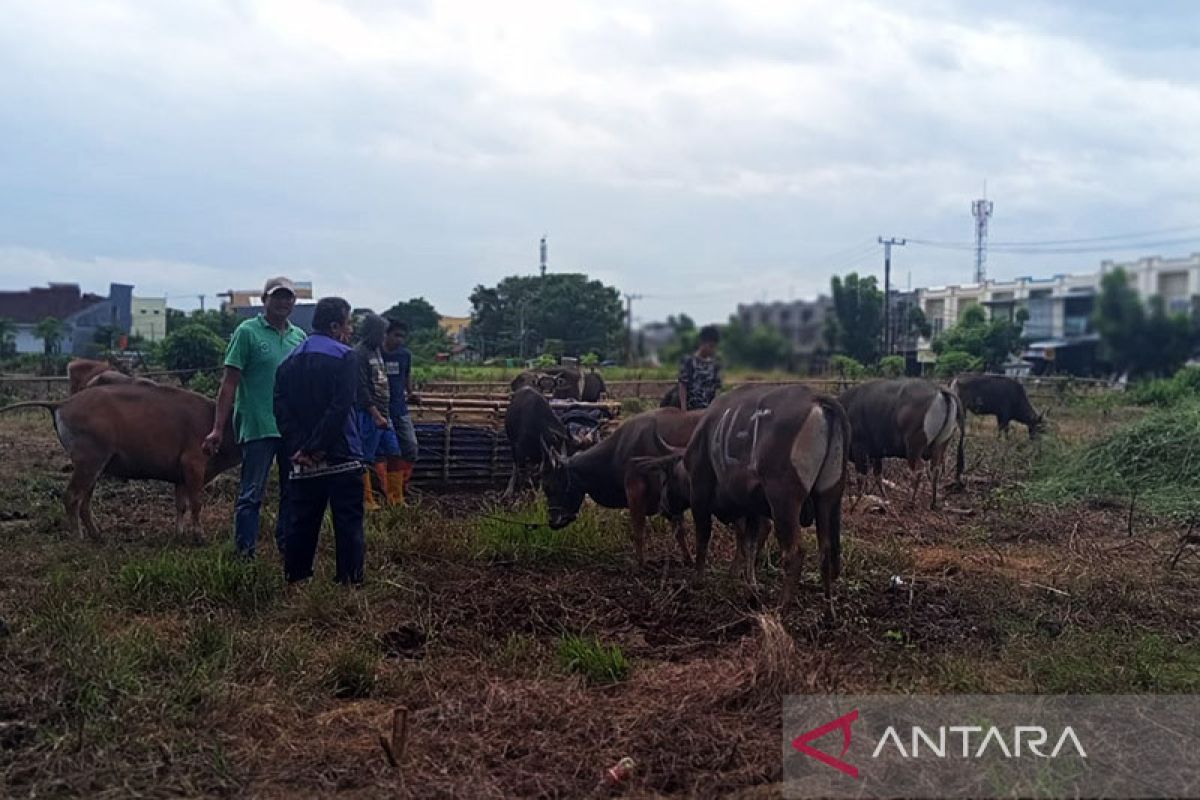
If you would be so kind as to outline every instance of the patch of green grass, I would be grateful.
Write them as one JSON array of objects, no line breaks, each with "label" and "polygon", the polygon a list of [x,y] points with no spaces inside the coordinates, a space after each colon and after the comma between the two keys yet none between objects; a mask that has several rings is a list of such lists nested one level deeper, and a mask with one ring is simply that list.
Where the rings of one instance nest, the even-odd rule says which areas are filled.
[{"label": "patch of green grass", "polygon": [[605,646],[593,637],[567,635],[559,639],[557,650],[558,663],[563,670],[583,675],[590,684],[608,684],[620,682],[627,678],[631,667],[621,648],[615,645]]},{"label": "patch of green grass", "polygon": [[1168,409],[1157,410],[1093,442],[1075,448],[1048,442],[1035,469],[1035,477],[1029,488],[1030,499],[1057,502],[1101,499],[1127,504],[1135,492],[1137,507],[1152,513],[1180,516],[1200,515],[1200,497],[1193,490],[1200,482],[1200,402],[1187,402]]},{"label": "patch of green grass", "polygon": [[227,608],[246,613],[257,613],[271,606],[282,593],[283,582],[278,568],[260,561],[242,559],[226,547],[212,547],[195,551],[168,550],[147,558],[126,563],[117,574],[117,586],[130,608],[140,611],[199,608]]},{"label": "patch of green grass", "polygon": [[588,560],[622,553],[628,548],[627,523],[623,515],[585,503],[577,519],[565,528],[555,531],[546,526],[547,512],[544,496],[539,496],[535,503],[518,509],[497,508],[476,518],[472,527],[472,551],[481,558],[528,561],[543,560]]},{"label": "patch of green grass", "polygon": [[345,699],[370,697],[376,688],[376,669],[380,658],[374,650],[362,645],[353,645],[337,651],[330,662],[326,681],[334,696]]},{"label": "patch of green grass", "polygon": [[1075,630],[1057,639],[1039,642],[1037,650],[1028,661],[1029,675],[1040,693],[1066,693],[1112,694],[1124,692],[1153,692],[1180,693],[1200,691],[1200,643],[1179,643],[1157,634],[1108,632],[1094,633]]}]

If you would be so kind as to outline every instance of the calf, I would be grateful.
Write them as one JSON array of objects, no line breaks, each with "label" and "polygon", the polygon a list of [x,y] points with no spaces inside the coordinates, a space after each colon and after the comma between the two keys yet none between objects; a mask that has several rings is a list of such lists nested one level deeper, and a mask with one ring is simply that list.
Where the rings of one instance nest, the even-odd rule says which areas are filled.
[{"label": "calf", "polygon": [[991,415],[997,417],[998,433],[1008,436],[1010,422],[1014,420],[1026,425],[1030,439],[1036,438],[1044,429],[1044,413],[1039,414],[1032,406],[1023,385],[1014,379],[1006,376],[982,375],[959,375],[951,384],[951,389],[960,399],[965,411],[979,415]]},{"label": "calf", "polygon": [[554,413],[547,399],[536,389],[530,386],[522,386],[512,394],[505,416],[505,433],[512,449],[513,473],[504,495],[510,498],[524,482],[524,476],[530,472],[543,473],[552,453],[565,455],[571,438],[565,426]]},{"label": "calf", "polygon": [[739,528],[738,559],[751,586],[756,586],[755,571],[764,524],[770,520],[783,553],[785,578],[780,607],[788,606],[798,586],[803,559],[799,536],[800,525],[815,521],[825,599],[832,602],[832,583],[840,574],[841,501],[844,488],[850,429],[845,410],[831,397],[815,393],[801,384],[778,387],[743,386],[717,397],[705,412],[673,476],[686,483],[696,529],[696,578],[703,576],[713,517]]},{"label": "calf", "polygon": [[555,458],[543,484],[549,507],[549,526],[557,531],[576,519],[585,496],[590,496],[601,506],[612,508],[629,508],[632,540],[638,565],[645,563],[645,525],[647,517],[663,512],[671,521],[684,563],[691,563],[685,538],[682,516],[687,504],[665,504],[663,483],[650,471],[641,468],[640,462],[669,455],[676,449],[686,446],[703,412],[684,412],[676,408],[657,410],[640,414],[628,420],[596,447],[567,459]]},{"label": "calf", "polygon": [[957,425],[959,429],[956,480],[961,481],[964,462],[964,417],[961,403],[954,393],[922,379],[904,378],[871,380],[848,389],[838,397],[846,410],[852,427],[851,458],[859,474],[866,474],[870,465],[883,495],[882,460],[888,457],[904,457],[913,475],[912,500],[915,504],[921,477],[920,467],[922,459],[927,462],[933,492],[931,508],[936,507],[938,489],[945,452]]},{"label": "calf", "polygon": [[58,438],[72,460],[73,470],[63,498],[70,530],[78,536],[81,522],[89,535],[99,537],[91,509],[91,501],[97,479],[103,474],[119,478],[161,480],[175,484],[176,532],[182,534],[185,514],[190,510],[193,533],[199,537],[203,487],[221,472],[239,463],[242,456],[230,423],[222,447],[212,458],[201,451],[201,444],[214,423],[215,403],[196,393],[143,381],[90,386],[60,402],[39,401],[14,404],[0,411],[37,407],[51,411]]}]

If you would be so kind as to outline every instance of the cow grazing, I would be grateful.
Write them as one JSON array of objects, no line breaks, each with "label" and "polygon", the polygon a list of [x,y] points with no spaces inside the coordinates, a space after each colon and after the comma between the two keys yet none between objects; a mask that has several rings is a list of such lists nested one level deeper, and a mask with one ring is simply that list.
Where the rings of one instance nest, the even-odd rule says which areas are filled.
[{"label": "cow grazing", "polygon": [[771,521],[783,554],[786,573],[780,607],[788,606],[798,586],[803,559],[799,536],[800,524],[816,523],[823,587],[827,602],[832,600],[832,583],[840,574],[841,500],[844,488],[850,431],[846,413],[834,398],[816,393],[801,384],[778,387],[744,386],[718,396],[705,412],[679,464],[674,467],[673,480],[686,484],[696,528],[696,576],[703,576],[713,517],[738,527],[738,560],[751,587],[756,586],[755,568],[766,522]]},{"label": "cow grazing", "polygon": [[1044,430],[1044,413],[1039,414],[1032,406],[1023,385],[1014,379],[1005,376],[980,374],[976,375],[959,375],[951,384],[951,388],[960,398],[965,411],[979,415],[991,415],[997,417],[998,433],[1008,436],[1010,422],[1015,420],[1025,425],[1031,439],[1035,438]]},{"label": "cow grazing", "polygon": [[73,471],[63,498],[70,531],[79,535],[81,521],[89,536],[99,536],[92,514],[91,501],[96,482],[102,474],[120,478],[160,480],[175,484],[176,534],[183,532],[185,514],[190,510],[193,533],[199,537],[203,487],[219,473],[239,463],[242,455],[230,423],[221,451],[210,458],[201,451],[201,444],[212,427],[216,404],[197,393],[144,381],[90,386],[60,402],[33,401],[8,406],[0,411],[40,407],[51,411],[57,435],[72,461]]},{"label": "cow grazing", "polygon": [[547,399],[536,389],[530,386],[522,386],[512,394],[505,416],[505,433],[512,449],[513,467],[512,476],[505,492],[506,497],[513,495],[524,482],[525,476],[532,472],[543,473],[552,453],[566,455],[571,440],[566,427],[554,413]]},{"label": "cow grazing", "polygon": [[598,505],[610,508],[629,508],[632,540],[638,565],[645,563],[645,526],[647,517],[663,512],[671,519],[682,558],[687,563],[691,562],[684,534],[683,519],[686,503],[664,503],[664,483],[650,472],[639,467],[641,461],[670,455],[674,449],[685,447],[704,412],[684,412],[678,409],[660,409],[638,415],[628,420],[596,447],[566,459],[555,458],[543,484],[549,507],[549,526],[556,530],[565,527],[577,517],[585,496],[591,496]]},{"label": "cow grazing", "polygon": [[851,458],[859,474],[867,474],[869,465],[879,484],[879,493],[884,494],[882,479],[882,460],[889,457],[905,457],[913,476],[912,499],[914,505],[921,478],[920,463],[926,460],[932,485],[931,508],[936,507],[944,455],[957,425],[959,429],[956,480],[961,481],[964,461],[964,417],[961,403],[954,393],[922,379],[903,378],[871,380],[848,389],[839,396],[839,401],[846,410],[852,427]]}]

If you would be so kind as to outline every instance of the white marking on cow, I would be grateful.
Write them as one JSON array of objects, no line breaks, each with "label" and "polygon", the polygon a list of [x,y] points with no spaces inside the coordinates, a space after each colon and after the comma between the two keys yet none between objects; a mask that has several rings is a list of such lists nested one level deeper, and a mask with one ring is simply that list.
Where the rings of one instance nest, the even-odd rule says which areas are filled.
[{"label": "white marking on cow", "polygon": [[827,423],[825,416],[820,407],[814,405],[793,441],[790,453],[790,459],[798,479],[808,491],[812,491],[823,471],[824,463],[826,459]]},{"label": "white marking on cow", "polygon": [[759,426],[759,421],[763,418],[771,416],[773,412],[768,408],[760,408],[750,416],[750,420],[753,424],[750,457],[750,463],[752,468],[756,467],[757,463],[757,445]]},{"label": "white marking on cow", "polygon": [[956,417],[953,396],[939,391],[926,413],[923,420],[923,428],[926,441],[929,446],[943,443],[951,437],[956,421]]}]

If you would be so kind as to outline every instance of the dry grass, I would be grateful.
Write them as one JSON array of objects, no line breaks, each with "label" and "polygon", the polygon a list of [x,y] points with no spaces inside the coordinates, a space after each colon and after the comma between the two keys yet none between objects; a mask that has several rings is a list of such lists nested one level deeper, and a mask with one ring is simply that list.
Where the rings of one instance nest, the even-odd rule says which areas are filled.
[{"label": "dry grass", "polygon": [[[798,605],[781,614],[770,610],[779,590],[778,556],[772,547],[757,598],[720,568],[732,555],[731,536],[714,537],[714,572],[694,588],[664,529],[651,538],[649,567],[632,572],[623,515],[593,509],[572,539],[509,523],[538,513],[476,498],[431,498],[371,517],[367,587],[347,592],[326,581],[331,552],[324,541],[317,582],[285,591],[270,545],[254,568],[226,561],[232,486],[211,489],[204,521],[213,543],[199,548],[173,539],[170,489],[149,484],[106,484],[98,491],[98,515],[107,538],[102,544],[70,540],[61,531],[62,456],[48,424],[0,421],[0,509],[25,516],[0,523],[0,617],[11,632],[0,645],[0,795],[177,795],[489,797],[590,795],[605,769],[627,755],[638,763],[626,790],[633,795],[767,796],[779,778],[780,703],[786,693],[924,691],[1195,691],[1200,561],[1189,552],[1171,569],[1179,531],[1163,519],[1139,518],[1135,538],[1127,537],[1124,509],[1029,503],[1019,488],[1037,449],[1020,435],[1001,443],[987,424],[975,422],[970,449],[974,480],[946,503],[961,513],[909,509],[902,489],[885,514],[848,514],[835,622],[826,623],[811,550]],[[571,636],[619,653],[629,667],[620,681],[591,681],[560,663],[560,643]],[[1057,422],[1064,435],[1090,437],[1115,424],[1113,416],[1072,409]],[[378,742],[398,706],[408,708],[408,741],[395,769]],[[903,466],[889,465],[888,479],[906,486]]]}]

